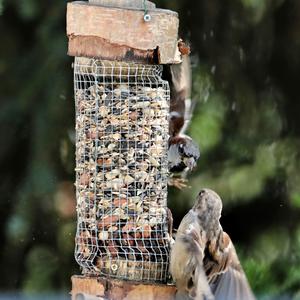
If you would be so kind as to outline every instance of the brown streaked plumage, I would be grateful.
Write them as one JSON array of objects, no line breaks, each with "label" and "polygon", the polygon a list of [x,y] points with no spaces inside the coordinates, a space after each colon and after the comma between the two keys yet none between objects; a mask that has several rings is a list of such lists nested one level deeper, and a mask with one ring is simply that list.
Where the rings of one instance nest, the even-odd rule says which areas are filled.
[{"label": "brown streaked plumage", "polygon": [[213,190],[205,189],[199,193],[195,204],[191,210],[185,215],[178,229],[175,242],[172,249],[171,254],[170,271],[176,283],[178,291],[178,299],[194,299],[198,300],[203,299],[230,300],[238,299],[241,300],[253,300],[255,299],[242,268],[234,247],[229,236],[223,230],[219,221],[222,209],[222,202],[219,196]]},{"label": "brown streaked plumage", "polygon": [[200,156],[199,148],[189,136],[185,135],[185,132],[188,126],[192,116],[193,106],[191,100],[191,65],[188,55],[183,55],[183,60],[181,64],[176,65],[166,66],[164,70],[164,78],[169,81],[170,89],[170,123],[169,121],[170,130],[169,151],[168,155],[170,172],[176,175],[180,174],[180,178],[184,178],[187,172],[193,169],[196,165],[196,163]]},{"label": "brown streaked plumage", "polygon": [[191,65],[190,60],[188,55],[184,55],[182,58],[182,63],[168,66],[165,67],[163,77],[169,82],[170,90],[170,136],[173,137],[184,133],[190,120],[191,115],[193,106],[191,104]]}]

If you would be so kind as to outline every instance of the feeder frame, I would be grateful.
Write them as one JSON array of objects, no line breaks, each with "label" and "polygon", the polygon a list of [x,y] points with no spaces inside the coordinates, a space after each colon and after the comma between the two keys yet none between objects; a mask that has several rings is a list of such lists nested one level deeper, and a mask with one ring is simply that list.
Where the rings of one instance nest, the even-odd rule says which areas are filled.
[{"label": "feeder frame", "polygon": [[[72,56],[96,58],[114,61],[130,61],[148,64],[175,64],[181,62],[181,50],[178,44],[178,27],[179,23],[177,13],[167,10],[156,9],[155,5],[149,1],[145,2],[147,11],[151,16],[151,22],[146,22],[143,18],[145,14],[143,0],[89,0],[89,4],[85,2],[79,1],[68,3],[67,14],[67,34],[69,39],[68,54]],[[143,299],[147,300],[174,299],[176,290],[174,285],[148,284],[133,282],[82,276],[72,276],[72,300],[90,300],[103,299],[118,300],[123,299],[132,300]],[[113,20],[115,26],[110,26]]]}]

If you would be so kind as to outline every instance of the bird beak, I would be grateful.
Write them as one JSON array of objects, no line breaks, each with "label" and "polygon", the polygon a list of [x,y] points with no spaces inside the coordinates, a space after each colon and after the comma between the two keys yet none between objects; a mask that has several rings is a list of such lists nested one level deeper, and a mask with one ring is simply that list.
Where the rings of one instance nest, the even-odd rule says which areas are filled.
[{"label": "bird beak", "polygon": [[196,166],[196,162],[194,158],[190,157],[191,158],[185,158],[184,161],[185,165],[191,170],[195,168]]}]

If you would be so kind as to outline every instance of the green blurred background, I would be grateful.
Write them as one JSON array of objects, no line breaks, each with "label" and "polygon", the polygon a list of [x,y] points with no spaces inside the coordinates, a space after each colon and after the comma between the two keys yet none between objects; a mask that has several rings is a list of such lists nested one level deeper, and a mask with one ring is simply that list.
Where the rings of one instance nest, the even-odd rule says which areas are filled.
[{"label": "green blurred background", "polygon": [[[181,37],[191,42],[193,65],[193,98],[198,102],[189,133],[201,146],[202,156],[197,169],[190,177],[191,188],[180,192],[170,189],[169,205],[173,210],[176,225],[191,205],[200,187],[214,188],[224,199],[223,227],[231,235],[255,293],[262,299],[300,299],[300,103],[299,99],[300,77],[300,0],[156,0],[156,5],[179,11],[181,23]],[[67,40],[65,34],[65,13],[67,1],[1,0],[0,5],[0,79],[0,165],[0,242],[0,292],[55,293],[67,294],[70,289],[70,276],[80,272],[73,257],[75,227],[74,166],[74,117],[72,59],[67,56]]]}]

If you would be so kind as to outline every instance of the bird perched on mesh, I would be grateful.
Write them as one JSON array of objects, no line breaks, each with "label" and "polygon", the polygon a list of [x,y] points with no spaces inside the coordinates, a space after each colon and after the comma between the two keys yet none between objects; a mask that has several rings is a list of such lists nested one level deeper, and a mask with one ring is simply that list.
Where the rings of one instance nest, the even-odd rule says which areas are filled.
[{"label": "bird perched on mesh", "polygon": [[181,188],[185,186],[185,177],[188,171],[192,170],[196,165],[196,163],[200,156],[199,148],[190,137],[185,134],[186,129],[187,129],[192,116],[192,112],[194,106],[191,101],[191,65],[188,55],[183,55],[182,62],[181,64],[168,66],[164,69],[164,78],[169,81],[170,89],[170,135],[168,156],[170,173],[173,173],[169,184]]},{"label": "bird perched on mesh", "polygon": [[178,229],[175,242],[171,250],[170,271],[177,287],[176,300],[191,299],[200,300],[205,299],[228,300],[253,300],[255,299],[242,268],[235,250],[230,238],[223,230],[219,221],[222,209],[222,202],[219,196],[213,190],[205,189],[200,192],[192,209],[184,217]]}]

